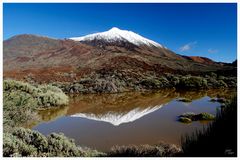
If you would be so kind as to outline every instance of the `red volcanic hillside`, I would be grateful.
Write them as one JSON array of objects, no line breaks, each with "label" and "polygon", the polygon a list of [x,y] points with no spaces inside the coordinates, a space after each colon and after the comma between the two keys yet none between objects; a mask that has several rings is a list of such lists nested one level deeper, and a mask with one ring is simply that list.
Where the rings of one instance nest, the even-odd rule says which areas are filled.
[{"label": "red volcanic hillside", "polygon": [[109,71],[140,72],[142,73],[149,72],[159,75],[167,72],[176,73],[200,72],[213,71],[231,69],[231,66],[223,66],[207,58],[201,57],[192,57],[182,56],[175,53],[158,43],[143,37],[133,32],[129,31],[121,30],[117,28],[113,28],[108,31],[89,35],[82,37],[71,38],[62,40],[39,36],[31,35],[19,35],[4,41],[3,46],[4,77],[10,77],[19,79],[28,78],[41,82],[58,81],[75,81],[85,75],[97,72]]}]

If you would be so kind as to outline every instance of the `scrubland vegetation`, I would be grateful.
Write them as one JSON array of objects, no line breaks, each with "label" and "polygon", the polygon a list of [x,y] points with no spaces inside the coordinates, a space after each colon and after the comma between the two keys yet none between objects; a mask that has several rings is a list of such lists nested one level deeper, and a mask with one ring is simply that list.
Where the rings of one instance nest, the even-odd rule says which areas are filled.
[{"label": "scrubland vegetation", "polygon": [[27,83],[22,82],[13,80],[4,80],[3,85],[3,99],[4,103],[3,108],[4,112],[3,117],[4,128],[7,129],[12,127],[16,127],[21,126],[37,118],[36,114],[36,110],[41,108],[50,107],[60,106],[68,104],[68,96],[63,93],[60,89],[54,86],[46,85],[42,85],[34,86]]},{"label": "scrubland vegetation", "polygon": [[[4,93],[12,95],[16,93],[14,92],[19,92],[20,94],[24,94],[29,97],[27,100],[31,99],[31,100],[35,102],[33,103],[40,107],[57,106],[65,105],[68,104],[68,96],[65,95],[62,91],[62,90],[54,86],[48,85],[40,85],[34,86],[24,82],[12,80],[4,80],[3,89],[4,89]],[[10,101],[16,105],[19,103],[25,102],[18,99],[19,98],[12,97],[12,100],[17,100],[15,101]],[[14,95],[17,96],[17,95],[18,94]]]},{"label": "scrubland vegetation", "polygon": [[30,156],[33,157],[69,157],[92,156],[99,156],[104,154],[99,152],[98,152],[94,150],[82,150],[80,147],[76,146],[73,140],[66,137],[62,134],[59,134],[53,133],[47,136],[47,137],[36,131],[33,131],[29,129],[20,128],[16,128],[10,133],[4,133],[3,140],[3,156],[8,156],[13,157],[11,156],[26,157]]},{"label": "scrubland vegetation", "polygon": [[217,75],[216,73],[210,73],[203,76],[185,75],[180,75],[167,73],[162,75],[156,75],[150,72],[144,73],[133,72],[129,71],[123,72],[114,71],[112,72],[108,71],[108,72],[93,73],[84,77],[79,80],[72,83],[56,83],[52,84],[61,88],[64,92],[69,93],[116,93],[128,91],[138,91],[155,90],[168,88],[185,89],[191,89],[195,90],[202,89],[227,88],[235,88],[237,81],[236,77],[225,77],[221,75]]},{"label": "scrubland vegetation", "polygon": [[63,93],[59,88],[53,86],[47,85],[38,85],[34,86],[27,83],[22,82],[13,80],[4,80],[3,87],[3,98],[4,102],[3,109],[4,114],[3,121],[4,125],[3,144],[3,156],[25,156],[51,156],[94,156],[102,154],[94,150],[88,149],[84,150],[75,145],[74,141],[68,138],[61,134],[53,133],[46,137],[38,132],[28,129],[20,128],[23,126],[38,118],[36,112],[39,108],[40,109],[47,107],[53,107],[60,106],[68,104],[68,96]]},{"label": "scrubland vegetation", "polygon": [[233,99],[222,106],[220,110],[218,110],[215,120],[206,127],[201,130],[198,130],[190,135],[186,135],[182,137],[182,145],[183,155],[181,156],[195,156],[200,157],[205,156],[203,157],[210,156],[218,157],[223,156],[237,156],[237,97],[234,97]]},{"label": "scrubland vegetation", "polygon": [[112,147],[111,151],[107,153],[108,156],[113,157],[167,157],[176,156],[180,154],[181,152],[181,148],[178,146],[172,144],[160,143],[156,145],[142,145],[138,146],[134,145],[124,146],[116,146]]},{"label": "scrubland vegetation", "polygon": [[[82,148],[76,145],[73,140],[66,137],[62,134],[53,133],[47,136],[45,136],[38,132],[28,129],[20,128],[27,123],[38,118],[35,112],[39,109],[43,109],[47,107],[55,107],[65,105],[68,103],[68,96],[64,94],[60,88],[50,85],[32,85],[23,82],[11,80],[4,80],[3,89],[4,90],[3,95],[4,102],[3,109],[3,121],[4,125],[3,144],[3,156],[9,157],[10,156],[24,156],[61,157],[98,156],[110,156],[114,157],[129,156],[156,156],[160,157],[177,156],[236,156],[237,146],[236,142],[237,136],[237,102],[236,97],[231,101],[223,101],[219,99],[210,100],[213,101],[221,101],[223,106],[221,108],[218,112],[216,117],[206,113],[195,114],[191,113],[184,114],[180,116],[182,122],[189,122],[197,120],[213,120],[213,122],[207,127],[200,131],[197,131],[191,135],[185,135],[182,139],[182,145],[179,147],[170,144],[160,143],[156,145],[144,145],[136,146],[132,145],[128,146],[114,146],[109,152],[103,153],[87,148]],[[198,86],[199,88],[219,84],[227,83],[222,87],[234,87],[235,79],[219,77],[211,77],[201,78],[193,76],[183,77],[172,77],[168,74],[168,78],[156,79],[141,80],[141,89],[146,87],[155,89],[162,84],[167,85],[172,84],[176,87],[181,84],[190,88],[193,87]],[[90,79],[85,79],[76,84],[84,88],[88,85],[88,91],[90,90],[96,92],[106,89],[109,85],[102,82],[100,83],[104,84],[100,90],[98,87],[92,89],[90,84],[95,80]],[[116,86],[114,81],[111,85]],[[111,86],[108,91],[112,91]],[[116,84],[120,84],[123,82],[119,82]],[[118,85],[115,89],[119,89]],[[211,82],[214,78],[214,83]],[[82,89],[78,92],[81,93]]]}]

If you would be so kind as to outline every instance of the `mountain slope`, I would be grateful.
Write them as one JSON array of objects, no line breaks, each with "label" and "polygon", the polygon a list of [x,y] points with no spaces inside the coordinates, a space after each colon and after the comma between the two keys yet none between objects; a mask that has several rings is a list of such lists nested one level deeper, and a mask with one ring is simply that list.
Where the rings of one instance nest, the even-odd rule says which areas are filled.
[{"label": "mountain slope", "polygon": [[60,47],[60,45],[61,45],[59,40],[46,37],[33,35],[29,34],[25,34],[21,35],[15,36],[3,42],[3,53],[4,58],[8,57],[10,58],[24,56],[32,56],[35,54],[49,50],[55,49]]},{"label": "mountain slope", "polygon": [[154,56],[159,56],[172,58],[177,59],[182,59],[182,57],[178,55],[177,55],[162,45],[158,43],[144,37],[131,31],[123,30],[121,30],[115,27],[113,27],[113,28],[107,31],[88,35],[81,37],[77,37],[71,38],[69,39],[93,46],[95,46],[109,50],[114,51],[118,51],[119,49],[118,47],[124,48],[131,51],[142,53]]},{"label": "mountain slope", "polygon": [[108,72],[119,72],[127,74],[130,78],[136,73],[143,74],[141,75],[148,74],[161,75],[167,72],[181,74],[196,73],[221,70],[228,70],[232,68],[232,66],[225,66],[211,61],[211,63],[203,63],[199,61],[195,61],[189,57],[179,55],[175,53],[158,43],[145,38],[132,32],[114,28],[105,32],[88,35],[83,37],[60,40],[40,36],[30,35],[18,35],[3,42],[3,55],[4,77],[10,77],[18,79],[32,79],[39,82],[52,82],[56,81],[65,82],[70,82],[77,81],[87,75],[97,73],[102,75]]}]

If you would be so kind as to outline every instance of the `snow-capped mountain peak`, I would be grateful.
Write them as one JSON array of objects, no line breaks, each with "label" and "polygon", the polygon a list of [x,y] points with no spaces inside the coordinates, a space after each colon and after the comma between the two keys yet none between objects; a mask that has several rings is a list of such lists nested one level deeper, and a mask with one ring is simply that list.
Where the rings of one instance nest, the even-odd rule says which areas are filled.
[{"label": "snow-capped mountain peak", "polygon": [[123,30],[120,29],[116,27],[114,27],[109,30],[104,32],[103,32],[91,34],[81,37],[77,37],[71,38],[70,39],[77,41],[85,41],[100,40],[104,40],[108,42],[116,42],[120,41],[129,42],[133,44],[138,46],[143,45],[159,47],[163,48],[164,47],[160,44],[149,39],[143,37],[131,31]]}]

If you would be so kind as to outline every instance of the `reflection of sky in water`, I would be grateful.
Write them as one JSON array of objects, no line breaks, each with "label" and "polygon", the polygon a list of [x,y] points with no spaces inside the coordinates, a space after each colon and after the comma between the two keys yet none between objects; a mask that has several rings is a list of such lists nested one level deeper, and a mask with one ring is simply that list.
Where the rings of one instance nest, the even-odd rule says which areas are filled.
[{"label": "reflection of sky in water", "polygon": [[[177,121],[177,116],[185,112],[193,112],[198,113],[203,112],[216,113],[216,108],[221,105],[218,103],[213,103],[209,101],[211,99],[207,96],[216,97],[216,94],[213,95],[208,93],[198,94],[200,93],[177,93],[173,91],[169,92],[165,91],[161,93],[151,93],[146,94],[134,93],[107,95],[86,95],[72,99],[71,104],[61,112],[59,111],[58,119],[53,117],[47,120],[46,115],[50,111],[44,111],[39,115],[45,115],[45,121],[32,128],[46,135],[52,132],[62,132],[67,136],[73,138],[77,144],[87,146],[101,150],[107,150],[112,146],[116,145],[139,144],[153,144],[159,141],[164,141],[168,143],[172,143],[179,144],[181,135],[192,132],[198,128],[202,128],[204,124],[199,122],[194,122],[190,124],[183,124]],[[179,102],[176,99],[181,97],[195,99],[190,103]]]}]

